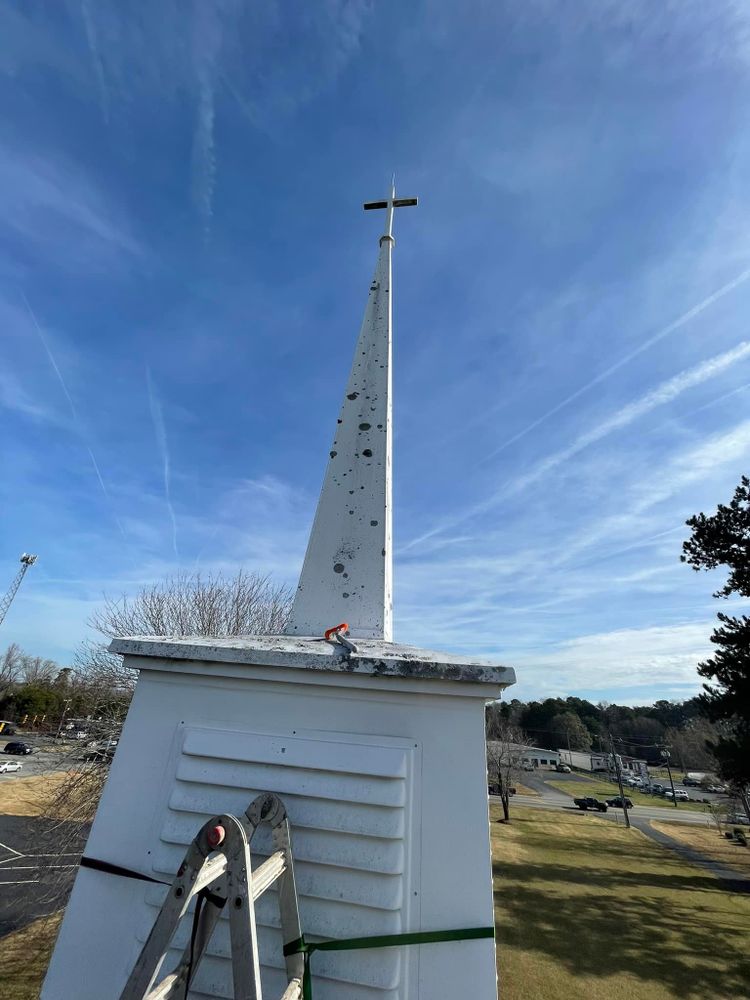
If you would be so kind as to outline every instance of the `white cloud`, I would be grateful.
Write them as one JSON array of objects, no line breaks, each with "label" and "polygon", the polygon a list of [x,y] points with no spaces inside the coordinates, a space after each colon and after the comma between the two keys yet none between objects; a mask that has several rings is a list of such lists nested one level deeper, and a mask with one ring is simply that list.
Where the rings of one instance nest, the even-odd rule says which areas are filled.
[{"label": "white cloud", "polygon": [[586,691],[592,694],[614,689],[670,688],[683,696],[687,686],[697,693],[700,685],[696,670],[697,664],[711,654],[710,636],[715,623],[709,619],[688,624],[621,630],[581,636],[558,644],[548,651],[513,654],[510,658],[512,665],[517,668],[518,684],[510,696],[528,698],[540,695],[546,697],[552,692]]}]

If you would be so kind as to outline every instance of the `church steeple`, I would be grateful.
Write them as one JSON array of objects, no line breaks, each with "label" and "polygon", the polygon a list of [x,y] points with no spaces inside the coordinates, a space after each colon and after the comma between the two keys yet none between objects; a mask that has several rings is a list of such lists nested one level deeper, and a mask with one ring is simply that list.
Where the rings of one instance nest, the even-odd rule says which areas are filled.
[{"label": "church steeple", "polygon": [[352,636],[392,640],[392,432],[391,367],[393,208],[417,204],[417,199],[396,199],[393,184],[386,201],[366,203],[364,209],[386,209],[386,222],[355,353],[338,420],[320,497],[286,634],[314,636],[341,622],[348,622]]}]

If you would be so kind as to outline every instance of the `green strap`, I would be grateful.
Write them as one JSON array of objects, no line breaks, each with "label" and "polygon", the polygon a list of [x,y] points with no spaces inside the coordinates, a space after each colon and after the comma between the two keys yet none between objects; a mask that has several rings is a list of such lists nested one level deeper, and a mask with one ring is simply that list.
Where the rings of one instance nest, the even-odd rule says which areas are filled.
[{"label": "green strap", "polygon": [[303,1000],[313,1000],[310,958],[315,951],[336,951],[383,948],[399,946],[485,938],[494,938],[495,928],[491,926],[448,930],[417,932],[383,935],[308,943],[302,937],[285,945],[283,950],[285,956],[302,953],[304,955]]}]

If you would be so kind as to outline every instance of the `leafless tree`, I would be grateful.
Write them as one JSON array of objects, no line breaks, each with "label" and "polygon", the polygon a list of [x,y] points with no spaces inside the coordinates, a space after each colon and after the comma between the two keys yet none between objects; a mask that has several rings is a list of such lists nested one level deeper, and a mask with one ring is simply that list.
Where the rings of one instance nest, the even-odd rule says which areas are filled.
[{"label": "leafless tree", "polygon": [[[66,740],[66,730],[60,726],[61,739],[58,745],[58,768],[68,774],[47,800],[45,814],[56,822],[53,830],[55,842],[44,879],[55,899],[63,895],[60,882],[65,870],[54,865],[61,855],[75,853],[81,847],[81,830],[93,818],[135,685],[136,673],[124,667],[122,657],[108,653],[108,642],[86,641],[76,653],[73,668],[57,681],[64,687],[64,700],[75,714],[86,719],[87,741]],[[130,635],[216,636],[240,634],[273,634],[283,632],[291,607],[291,591],[275,584],[266,576],[241,571],[232,578],[186,572],[141,589],[136,595],[106,600],[91,617],[89,624],[105,639]]]},{"label": "leafless tree", "polygon": [[665,734],[664,739],[669,744],[683,771],[692,769],[713,772],[717,772],[717,762],[708,750],[706,746],[707,741],[716,739],[720,732],[720,726],[702,717],[698,717],[689,721],[680,729],[668,729]]},{"label": "leafless tree", "polygon": [[723,834],[723,826],[726,822],[728,814],[728,808],[726,803],[722,801],[714,800],[708,804],[706,809],[711,821],[715,826],[719,834]]},{"label": "leafless tree", "polygon": [[162,582],[142,588],[134,597],[123,596],[118,600],[108,599],[90,618],[90,625],[102,635],[110,637],[129,635],[220,636],[247,634],[277,634],[283,631],[290,613],[291,595],[288,587],[274,584],[269,577],[240,570],[235,577],[227,578],[221,574],[204,577],[199,573],[181,573]]},{"label": "leafless tree", "polygon": [[13,685],[16,681],[19,675],[21,666],[21,648],[15,643],[11,643],[0,656],[0,697],[4,695]]},{"label": "leafless tree", "polygon": [[531,744],[522,730],[503,717],[500,713],[487,711],[486,720],[487,759],[488,777],[491,783],[497,786],[501,800],[505,822],[510,821],[510,803],[511,789],[520,773],[524,752]]},{"label": "leafless tree", "polygon": [[41,685],[50,684],[59,673],[59,666],[55,661],[37,656],[32,656],[22,653],[20,659],[19,679],[24,683]]}]

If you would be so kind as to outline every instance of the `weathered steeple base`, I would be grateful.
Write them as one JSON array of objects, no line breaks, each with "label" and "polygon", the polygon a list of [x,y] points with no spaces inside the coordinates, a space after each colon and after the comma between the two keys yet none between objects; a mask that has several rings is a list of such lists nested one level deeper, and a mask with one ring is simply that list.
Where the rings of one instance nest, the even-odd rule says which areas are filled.
[{"label": "weathered steeple base", "polygon": [[[483,716],[485,703],[514,681],[513,670],[380,641],[358,639],[356,653],[328,641],[281,636],[222,639],[116,639],[112,646],[141,676],[86,849],[86,855],[166,882],[172,878],[189,841],[212,814],[242,812],[257,793],[270,790],[282,797],[290,816],[303,931],[312,940],[493,925],[493,913]],[[79,870],[42,994],[42,1000],[117,1000],[167,890],[157,885],[85,868]],[[316,954],[312,959],[314,1000],[494,1000],[496,993],[494,941],[474,940],[376,950]],[[265,896],[257,907],[265,998],[277,1000],[284,982],[277,902]],[[222,917],[190,998],[232,998],[226,919]],[[190,932],[190,915],[173,943],[181,951]]]}]

